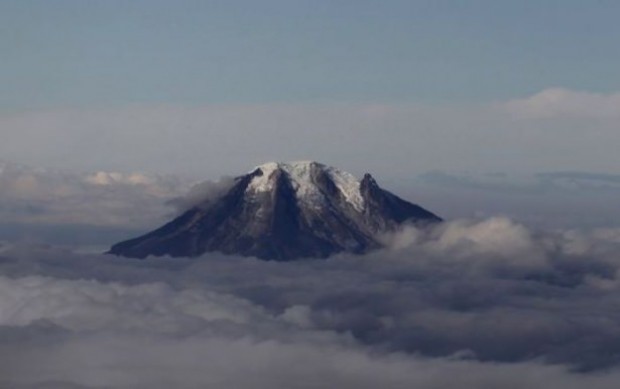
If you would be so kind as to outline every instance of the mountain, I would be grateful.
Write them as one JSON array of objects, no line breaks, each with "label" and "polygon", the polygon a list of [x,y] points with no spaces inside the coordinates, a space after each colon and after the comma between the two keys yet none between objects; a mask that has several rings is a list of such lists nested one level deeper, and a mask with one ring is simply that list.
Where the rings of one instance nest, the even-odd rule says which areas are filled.
[{"label": "mountain", "polygon": [[406,222],[422,224],[442,221],[439,217],[417,205],[408,202],[381,188],[369,173],[360,181],[349,173],[312,161],[287,163],[268,163],[257,167],[247,174],[237,177],[230,186],[215,198],[207,199],[191,208],[169,223],[143,236],[116,244],[108,253],[128,257],[143,258],[150,256],[195,257],[207,252],[215,252],[257,257],[262,259],[284,261],[302,258],[324,258],[339,252],[364,253],[382,246],[380,234],[393,231]]}]

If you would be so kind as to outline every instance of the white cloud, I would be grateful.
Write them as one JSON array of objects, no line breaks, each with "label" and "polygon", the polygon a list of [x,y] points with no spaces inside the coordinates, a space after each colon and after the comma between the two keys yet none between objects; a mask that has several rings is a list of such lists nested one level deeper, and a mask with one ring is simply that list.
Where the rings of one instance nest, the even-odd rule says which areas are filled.
[{"label": "white cloud", "polygon": [[147,186],[156,184],[155,179],[144,174],[138,173],[125,174],[117,172],[108,172],[101,171],[88,175],[83,180],[89,184],[106,186],[116,184],[139,185]]},{"label": "white cloud", "polygon": [[528,118],[534,119],[545,118],[571,118],[608,119],[618,119],[620,116],[620,93],[613,93],[607,94],[578,91],[562,88],[549,88],[526,98],[513,100],[504,104],[505,109],[514,114]]},{"label": "white cloud", "polygon": [[108,172],[101,171],[94,173],[74,173],[29,167],[4,162],[0,166],[0,220],[4,223],[73,224],[125,227],[142,227],[161,222],[164,216],[170,216],[164,202],[182,195],[191,187],[191,181],[184,178],[152,174]]},{"label": "white cloud", "polygon": [[212,181],[205,181],[192,186],[187,193],[175,198],[171,199],[168,203],[176,208],[178,213],[181,213],[195,206],[207,204],[226,194],[229,189],[234,185],[234,177],[221,177],[220,179]]}]

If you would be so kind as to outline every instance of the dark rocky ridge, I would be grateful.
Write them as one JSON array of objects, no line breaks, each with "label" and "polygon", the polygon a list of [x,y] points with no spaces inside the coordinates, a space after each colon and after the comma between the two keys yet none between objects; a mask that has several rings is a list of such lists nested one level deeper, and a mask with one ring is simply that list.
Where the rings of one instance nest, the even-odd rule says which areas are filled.
[{"label": "dark rocky ridge", "polygon": [[429,223],[441,221],[439,217],[380,188],[374,179],[367,173],[360,183],[348,174],[315,162],[303,162],[290,164],[268,164],[260,166],[250,173],[236,178],[231,188],[218,199],[197,205],[163,226],[143,236],[116,244],[108,253],[127,257],[144,258],[148,256],[196,257],[206,252],[217,252],[282,261],[304,258],[324,258],[339,252],[364,253],[382,246],[378,234],[394,231],[404,222]]}]

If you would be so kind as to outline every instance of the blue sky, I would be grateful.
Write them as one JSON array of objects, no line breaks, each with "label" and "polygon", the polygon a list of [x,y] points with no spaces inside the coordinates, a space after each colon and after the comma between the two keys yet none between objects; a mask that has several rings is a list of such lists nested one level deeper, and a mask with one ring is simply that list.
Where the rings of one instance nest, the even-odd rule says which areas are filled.
[{"label": "blue sky", "polygon": [[435,102],[488,101],[525,96],[553,86],[596,92],[608,92],[620,89],[620,52],[617,48],[620,37],[620,2],[559,0],[515,1],[380,1],[354,0],[338,1],[255,0],[223,1],[1,1],[0,6],[0,48],[4,54],[0,67],[0,110],[24,110],[50,107],[120,105],[131,103],[170,103],[371,102]]}]

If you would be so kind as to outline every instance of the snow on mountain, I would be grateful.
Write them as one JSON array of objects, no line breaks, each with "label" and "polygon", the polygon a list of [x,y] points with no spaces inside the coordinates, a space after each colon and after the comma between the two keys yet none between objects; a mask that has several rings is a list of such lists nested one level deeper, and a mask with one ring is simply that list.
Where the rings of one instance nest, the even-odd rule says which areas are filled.
[{"label": "snow on mountain", "polygon": [[250,182],[248,186],[248,191],[263,192],[269,191],[273,189],[273,180],[269,180],[273,173],[279,170],[286,172],[295,191],[297,200],[301,202],[306,202],[312,206],[319,207],[327,201],[325,195],[313,180],[312,170],[315,169],[325,172],[334,183],[349,204],[359,211],[363,211],[364,201],[360,192],[360,182],[350,173],[312,161],[294,161],[296,162],[282,163],[271,162],[255,167],[252,171],[260,170],[264,173],[259,176],[255,176]]}]

